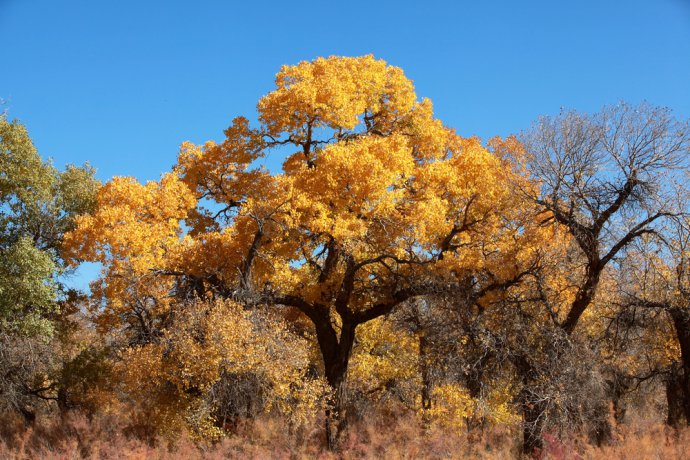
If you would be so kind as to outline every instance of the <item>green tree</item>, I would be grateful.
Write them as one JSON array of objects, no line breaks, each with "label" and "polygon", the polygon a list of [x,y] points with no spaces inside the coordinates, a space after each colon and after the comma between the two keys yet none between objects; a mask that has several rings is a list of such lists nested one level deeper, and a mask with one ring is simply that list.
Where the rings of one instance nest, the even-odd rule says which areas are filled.
[{"label": "green tree", "polygon": [[[89,211],[94,205],[99,183],[94,176],[94,170],[87,164],[81,167],[69,166],[63,171],[59,171],[49,162],[41,159],[25,127],[16,121],[11,122],[2,114],[0,120],[0,376],[0,406],[15,408],[29,418],[34,417],[29,408],[31,396],[40,396],[40,385],[36,385],[38,375],[44,372],[51,358],[42,354],[51,353],[51,347],[46,346],[54,333],[55,320],[59,313],[59,302],[66,290],[59,278],[66,270],[59,255],[59,248],[64,234],[72,228],[74,216]],[[27,341],[34,343],[36,347],[28,346]]]}]

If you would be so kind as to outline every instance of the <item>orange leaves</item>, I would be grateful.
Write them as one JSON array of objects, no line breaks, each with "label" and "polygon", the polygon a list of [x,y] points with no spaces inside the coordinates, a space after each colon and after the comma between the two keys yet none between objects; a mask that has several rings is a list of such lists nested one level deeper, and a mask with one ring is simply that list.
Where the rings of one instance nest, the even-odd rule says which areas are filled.
[{"label": "orange leaves", "polygon": [[175,172],[179,174],[183,181],[192,190],[196,192],[198,197],[210,198],[219,203],[230,204],[241,201],[243,196],[253,191],[259,191],[267,180],[266,173],[259,170],[248,171],[249,164],[262,155],[261,150],[264,146],[264,142],[258,132],[249,128],[248,121],[242,117],[238,117],[233,120],[233,124],[225,131],[226,140],[220,144],[210,141],[200,147],[188,142],[181,145]]},{"label": "orange leaves", "polygon": [[409,111],[412,107],[416,98],[411,81],[407,79],[399,68],[390,67],[382,60],[377,60],[371,55],[357,58],[339,57],[319,58],[311,62],[302,62],[294,66],[284,66],[276,77],[277,89],[260,100],[258,106],[260,120],[266,127],[268,132],[273,135],[297,130],[307,123],[313,122],[315,128],[325,126],[330,128],[351,130],[360,122],[360,118],[365,112],[385,114],[385,117],[393,117]]},{"label": "orange leaves", "polygon": [[363,237],[373,219],[386,219],[396,212],[396,206],[405,196],[404,183],[413,172],[414,164],[406,139],[400,136],[392,136],[387,138],[369,137],[358,139],[346,144],[330,145],[321,152],[313,168],[303,168],[293,177],[296,196],[295,208],[302,216],[302,223],[315,233],[327,233],[339,240]]},{"label": "orange leaves", "polygon": [[444,126],[442,122],[434,117],[433,112],[433,105],[431,100],[425,98],[421,102],[416,104],[406,117],[401,121],[405,126],[405,132],[409,134],[410,141],[414,151],[415,159],[421,162],[426,161],[443,159],[454,149],[454,145],[459,139],[454,131]]},{"label": "orange leaves", "polygon": [[160,182],[150,182],[145,185],[140,184],[131,178],[116,177],[104,186],[98,193],[98,206],[93,214],[78,217],[76,229],[65,238],[64,250],[67,257],[73,259],[81,259],[106,263],[123,263],[137,272],[143,273],[152,268],[161,266],[164,257],[169,248],[178,243],[181,229],[180,223],[197,202],[192,193],[174,174],[165,174]]},{"label": "orange leaves", "polygon": [[196,203],[193,193],[173,174],[165,174],[159,182],[150,182],[143,185],[130,178],[116,177],[102,187],[98,194],[98,206],[92,214],[78,217],[76,229],[65,237],[63,251],[67,260],[84,260],[102,263],[105,279],[91,285],[94,297],[107,300],[105,306],[100,306],[95,321],[102,332],[116,330],[131,321],[137,321],[134,312],[144,309],[151,318],[167,313],[170,301],[169,294],[174,281],[171,277],[160,277],[153,271],[166,269],[171,261],[171,255],[179,251],[181,228],[181,222]]}]

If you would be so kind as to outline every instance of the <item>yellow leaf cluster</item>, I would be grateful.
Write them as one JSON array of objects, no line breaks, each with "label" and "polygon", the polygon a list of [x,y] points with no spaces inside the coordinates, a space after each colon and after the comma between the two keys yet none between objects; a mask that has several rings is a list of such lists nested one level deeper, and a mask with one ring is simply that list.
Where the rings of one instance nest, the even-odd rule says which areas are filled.
[{"label": "yellow leaf cluster", "polygon": [[149,344],[129,348],[123,351],[119,363],[123,388],[132,398],[139,399],[138,406],[149,417],[159,417],[155,424],[163,431],[178,429],[192,422],[191,429],[214,424],[211,406],[205,413],[201,411],[203,396],[223,378],[234,375],[236,379],[249,378],[262,388],[255,390],[264,393],[265,402],[261,410],[266,413],[282,413],[296,423],[308,422],[314,416],[324,392],[324,383],[305,376],[311,361],[309,344],[288,331],[280,319],[268,313],[247,311],[232,301],[211,303],[195,302],[175,311],[175,321],[163,331],[161,339]]}]

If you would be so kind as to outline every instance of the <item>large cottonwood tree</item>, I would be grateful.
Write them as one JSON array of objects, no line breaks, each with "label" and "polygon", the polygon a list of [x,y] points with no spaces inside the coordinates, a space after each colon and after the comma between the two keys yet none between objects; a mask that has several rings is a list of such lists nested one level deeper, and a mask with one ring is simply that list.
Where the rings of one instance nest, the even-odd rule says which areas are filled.
[{"label": "large cottonwood tree", "polygon": [[[529,190],[518,159],[507,156],[508,148],[489,151],[476,138],[462,138],[433,116],[431,100],[417,98],[412,82],[398,69],[370,56],[322,58],[282,68],[276,78],[276,88],[258,101],[258,127],[252,128],[246,118],[235,118],[222,143],[183,144],[175,169],[158,183],[141,185],[130,179],[116,178],[102,189],[97,213],[80,219],[79,227],[70,237],[70,255],[105,263],[104,294],[112,300],[103,314],[122,319],[123,301],[133,290],[122,280],[152,277],[171,280],[168,288],[179,296],[231,297],[248,305],[257,302],[288,306],[310,322],[323,360],[323,375],[334,392],[327,433],[332,446],[343,418],[346,375],[358,325],[386,314],[413,297],[467,285],[479,297],[515,282],[534,266],[534,234],[525,223],[534,217],[527,202],[511,188],[516,183]],[[257,163],[281,155],[285,156],[281,173],[271,173]],[[150,313],[139,313],[138,318],[151,318]]]}]

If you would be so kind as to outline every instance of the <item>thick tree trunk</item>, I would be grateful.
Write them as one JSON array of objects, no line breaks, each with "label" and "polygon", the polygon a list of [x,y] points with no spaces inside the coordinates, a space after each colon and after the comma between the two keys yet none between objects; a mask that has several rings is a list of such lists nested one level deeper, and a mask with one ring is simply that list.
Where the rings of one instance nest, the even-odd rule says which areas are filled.
[{"label": "thick tree trunk", "polygon": [[685,419],[685,425],[690,424],[690,311],[678,309],[674,309],[670,311],[681,352],[681,360],[679,372],[672,372],[667,388],[667,399],[673,405],[669,405],[669,422],[674,421],[670,424],[676,426],[680,424],[678,414],[671,414],[672,411],[682,413]]},{"label": "thick tree trunk", "polygon": [[324,361],[326,379],[332,391],[331,401],[326,411],[326,437],[328,450],[333,450],[337,448],[340,437],[346,426],[347,418],[346,408],[347,398],[347,391],[346,379],[349,360],[354,342],[356,324],[344,320],[342,325],[340,339],[335,341],[331,340],[319,341]]},{"label": "thick tree trunk", "polygon": [[519,396],[519,400],[522,412],[522,428],[523,432],[522,447],[523,454],[528,455],[533,455],[538,452],[543,448],[543,439],[542,437],[546,412],[546,405],[545,401],[533,392],[531,388],[534,380],[534,371],[532,366],[525,357],[520,357],[515,359],[516,370],[521,378],[523,385],[522,391]]},{"label": "thick tree trunk", "polygon": [[667,407],[667,417],[666,421],[667,425],[677,429],[682,427],[684,417],[684,395],[682,381],[682,367],[679,362],[674,362],[671,366],[665,384]]},{"label": "thick tree trunk", "polygon": [[336,450],[340,437],[346,426],[346,400],[347,396],[346,389],[346,370],[343,370],[342,375],[338,376],[332,375],[327,379],[332,391],[332,396],[329,406],[326,410],[326,436],[327,446],[329,450]]}]

